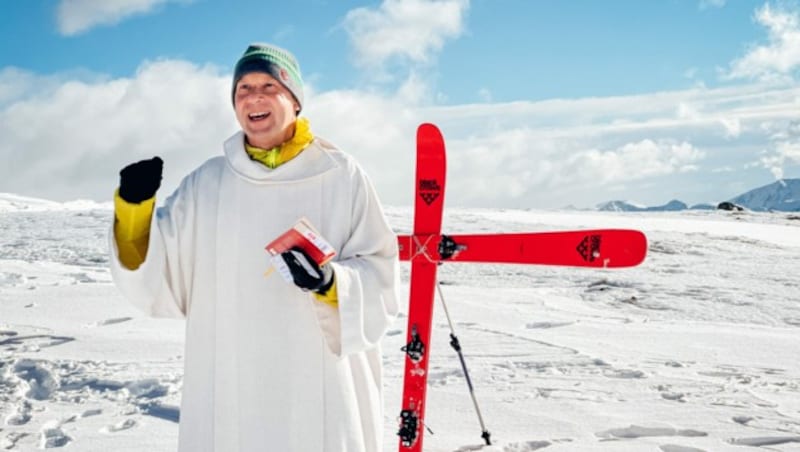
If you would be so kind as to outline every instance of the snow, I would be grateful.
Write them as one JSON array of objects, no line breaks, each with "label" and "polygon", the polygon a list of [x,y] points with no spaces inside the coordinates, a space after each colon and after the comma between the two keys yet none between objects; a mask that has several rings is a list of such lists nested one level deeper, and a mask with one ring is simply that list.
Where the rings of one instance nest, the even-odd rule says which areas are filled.
[{"label": "snow", "polygon": [[[446,264],[440,267],[441,287],[466,359],[484,420],[495,444],[485,447],[458,359],[449,345],[449,327],[439,300],[436,304],[429,374],[427,427],[435,433],[425,433],[425,451],[661,451],[665,452],[765,450],[800,451],[800,221],[782,213],[698,211],[621,213],[613,212],[446,209],[446,232],[505,232],[614,227],[642,229],[651,243],[648,258],[641,266],[629,269],[601,270],[512,265]],[[123,300],[110,280],[105,240],[112,214],[109,205],[87,202],[60,204],[2,194],[0,201],[0,376],[0,450],[25,451],[47,448],[86,451],[175,451],[182,373],[183,325],[181,321],[146,318]],[[402,387],[406,317],[401,314],[383,341],[385,376],[385,451],[398,450],[396,433]],[[411,208],[388,208],[387,212],[397,233],[410,232]],[[409,264],[403,263],[402,295],[407,301]]]}]

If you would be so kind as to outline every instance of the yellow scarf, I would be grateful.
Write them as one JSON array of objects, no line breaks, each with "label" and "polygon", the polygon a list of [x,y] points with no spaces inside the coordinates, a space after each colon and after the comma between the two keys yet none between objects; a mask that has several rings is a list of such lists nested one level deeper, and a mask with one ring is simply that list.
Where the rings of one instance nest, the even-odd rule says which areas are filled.
[{"label": "yellow scarf", "polygon": [[284,143],[271,149],[264,149],[252,146],[245,141],[245,149],[250,158],[262,163],[269,168],[274,169],[294,158],[308,146],[313,141],[314,137],[311,131],[308,119],[304,117],[296,119],[295,126],[295,132],[292,138]]}]

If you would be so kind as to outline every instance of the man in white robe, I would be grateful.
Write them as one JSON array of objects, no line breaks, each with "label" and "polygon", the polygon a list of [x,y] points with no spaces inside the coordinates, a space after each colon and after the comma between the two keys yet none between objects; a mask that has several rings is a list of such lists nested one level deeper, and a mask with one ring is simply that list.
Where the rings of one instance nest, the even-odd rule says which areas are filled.
[{"label": "man in white robe", "polygon": [[[374,452],[381,449],[383,429],[381,339],[398,311],[396,291],[398,279],[397,242],[369,179],[352,157],[311,133],[307,119],[298,117],[303,101],[302,81],[296,59],[285,50],[265,44],[252,44],[245,52],[234,70],[232,97],[241,130],[224,143],[221,156],[212,158],[188,175],[161,207],[155,209],[155,194],[161,183],[162,162],[158,157],[129,165],[121,171],[120,187],[115,196],[115,223],[110,237],[112,275],[119,289],[135,305],[151,316],[186,318],[185,368],[180,418],[179,451],[188,452],[296,451],[301,452]],[[276,273],[264,275],[271,263],[264,246],[288,229],[305,216],[338,252],[333,261],[320,267],[312,263],[309,270],[288,261],[295,283],[286,282]]]}]

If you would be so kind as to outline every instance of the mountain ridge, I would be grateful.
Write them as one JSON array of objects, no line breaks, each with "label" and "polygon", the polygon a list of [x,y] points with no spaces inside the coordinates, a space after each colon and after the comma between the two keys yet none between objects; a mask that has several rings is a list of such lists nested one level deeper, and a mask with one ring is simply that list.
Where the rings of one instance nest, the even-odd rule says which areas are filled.
[{"label": "mountain ridge", "polygon": [[[752,211],[765,211],[796,212],[800,211],[800,178],[793,179],[781,179],[769,184],[752,189],[722,202],[729,202]],[[713,210],[720,204],[697,204],[690,207],[680,200],[674,199],[663,205],[657,206],[643,206],[630,202],[618,200],[607,201],[596,205],[594,210],[603,211],[634,212],[658,212],[687,210]]]}]

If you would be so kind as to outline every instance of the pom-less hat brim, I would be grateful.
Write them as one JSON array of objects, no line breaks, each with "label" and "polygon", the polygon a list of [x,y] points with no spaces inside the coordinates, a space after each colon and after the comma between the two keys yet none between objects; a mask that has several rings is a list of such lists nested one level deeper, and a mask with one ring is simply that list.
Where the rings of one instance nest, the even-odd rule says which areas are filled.
[{"label": "pom-less hat brim", "polygon": [[242,61],[238,67],[235,83],[237,83],[245,74],[256,72],[263,72],[268,74],[280,81],[279,70],[275,64],[260,58],[252,58],[247,60]]}]

